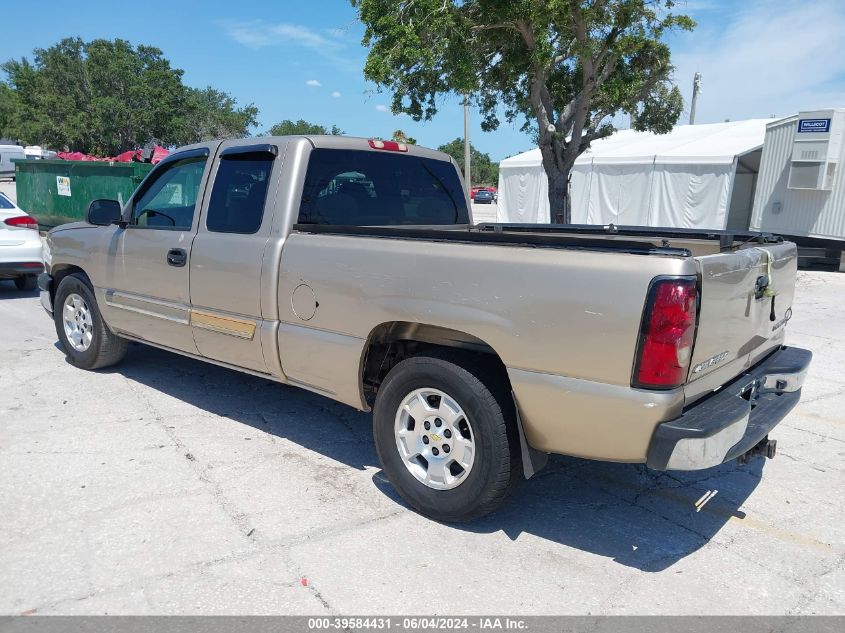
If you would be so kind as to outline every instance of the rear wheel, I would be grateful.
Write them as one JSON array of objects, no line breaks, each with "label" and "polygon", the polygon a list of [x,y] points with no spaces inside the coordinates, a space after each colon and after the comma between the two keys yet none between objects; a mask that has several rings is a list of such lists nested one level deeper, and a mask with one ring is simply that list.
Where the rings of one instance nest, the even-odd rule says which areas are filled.
[{"label": "rear wheel", "polygon": [[519,447],[511,398],[501,379],[492,372],[483,371],[478,360],[468,356],[445,353],[406,359],[391,370],[380,388],[374,410],[374,435],[377,450],[385,473],[404,500],[421,513],[436,520],[448,522],[468,521],[489,513],[499,505],[516,482],[520,472]]},{"label": "rear wheel", "polygon": [[54,321],[59,340],[71,363],[78,367],[91,370],[110,366],[122,360],[126,353],[127,341],[109,330],[99,311],[93,291],[86,277],[75,273],[63,278],[58,286],[54,302]]},{"label": "rear wheel", "polygon": [[30,291],[35,289],[37,285],[37,277],[33,275],[23,275],[25,276],[18,277],[13,280],[17,289],[23,291]]}]

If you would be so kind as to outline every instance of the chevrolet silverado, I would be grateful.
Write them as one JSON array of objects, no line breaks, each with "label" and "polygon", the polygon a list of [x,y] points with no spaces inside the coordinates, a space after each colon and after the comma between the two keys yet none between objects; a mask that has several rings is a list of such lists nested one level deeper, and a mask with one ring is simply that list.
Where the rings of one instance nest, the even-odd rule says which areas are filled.
[{"label": "chevrolet silverado", "polygon": [[85,221],[53,228],[45,242],[46,271],[38,279],[42,303],[54,319],[58,338],[71,364],[92,371],[121,361],[131,340],[315,392],[373,414],[374,440],[384,471],[403,498],[418,511],[443,522],[469,520],[495,509],[515,482],[539,470],[549,453],[635,463],[662,470],[695,470],[775,452],[767,433],[796,405],[812,354],[783,344],[791,313],[797,262],[795,245],[766,234],[664,230],[612,226],[472,224],[469,201],[454,161],[445,154],[400,143],[344,137],[296,136],[207,142],[179,149],[155,167],[124,206],[101,199],[90,204]]}]

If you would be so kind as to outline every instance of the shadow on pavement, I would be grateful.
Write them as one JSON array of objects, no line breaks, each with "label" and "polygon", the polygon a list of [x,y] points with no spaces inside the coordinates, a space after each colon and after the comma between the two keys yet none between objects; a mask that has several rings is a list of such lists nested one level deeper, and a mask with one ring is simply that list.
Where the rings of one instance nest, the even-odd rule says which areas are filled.
[{"label": "shadow on pavement", "polygon": [[131,344],[125,360],[119,364],[103,371],[113,372],[215,415],[230,419],[295,443],[351,467],[362,470],[367,466],[377,467],[379,463],[372,440],[370,415],[310,392],[140,344]]},{"label": "shadow on pavement", "polygon": [[15,285],[13,280],[0,280],[0,300],[5,299],[30,298],[37,298],[39,295],[39,289],[29,290],[18,290]]},{"label": "shadow on pavement", "polygon": [[[525,533],[610,558],[621,564],[649,572],[662,571],[708,543],[731,518],[744,519],[744,513],[739,509],[760,481],[764,460],[758,459],[741,468],[733,463],[704,471],[662,473],[638,464],[611,464],[555,455],[544,471],[522,485],[497,513],[467,527],[470,531],[484,533],[502,530],[512,539]],[[706,493],[718,492],[696,512],[696,504]]]},{"label": "shadow on pavement", "polygon": [[[548,466],[531,480],[521,483],[496,513],[470,524],[452,527],[477,534],[502,531],[514,540],[523,533],[613,559],[620,564],[650,572],[662,571],[706,544],[732,518],[744,518],[739,509],[760,481],[764,460],[758,459],[741,468],[731,463],[705,471],[688,473],[651,471],[642,465],[605,463],[553,455]],[[371,416],[312,393],[142,345],[131,345],[125,362],[109,370],[213,414],[239,422],[290,441],[356,469],[380,466],[372,443]],[[380,471],[372,480],[381,493],[404,505]],[[695,503],[709,491],[718,491],[698,512]]]}]

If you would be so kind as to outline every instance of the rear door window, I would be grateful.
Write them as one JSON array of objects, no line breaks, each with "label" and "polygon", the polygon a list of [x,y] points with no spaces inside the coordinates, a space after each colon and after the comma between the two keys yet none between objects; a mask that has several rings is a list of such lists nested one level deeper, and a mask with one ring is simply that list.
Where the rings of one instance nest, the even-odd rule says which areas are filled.
[{"label": "rear door window", "polygon": [[222,155],[212,190],[206,223],[207,229],[213,232],[250,234],[258,231],[262,222],[269,181],[275,155],[267,151],[243,152]]},{"label": "rear door window", "polygon": [[311,152],[300,209],[298,223],[350,226],[421,225],[443,225],[468,224],[469,216],[462,186],[456,170],[450,162],[397,153],[326,149],[316,149]]}]

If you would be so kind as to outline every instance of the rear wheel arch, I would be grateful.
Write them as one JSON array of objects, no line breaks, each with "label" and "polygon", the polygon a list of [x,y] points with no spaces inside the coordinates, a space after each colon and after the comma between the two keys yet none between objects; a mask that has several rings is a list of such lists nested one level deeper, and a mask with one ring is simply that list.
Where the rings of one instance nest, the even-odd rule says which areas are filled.
[{"label": "rear wheel arch", "polygon": [[528,479],[545,466],[548,455],[530,447],[525,435],[516,400],[504,361],[494,348],[485,341],[468,333],[439,326],[419,323],[394,321],[380,324],[370,332],[361,357],[359,375],[359,385],[362,402],[365,408],[372,408],[381,383],[393,367],[403,360],[417,356],[431,356],[450,361],[471,370],[481,370],[478,376],[508,395],[508,402],[501,405],[513,408],[519,440],[523,473]]},{"label": "rear wheel arch", "polygon": [[371,331],[364,346],[360,364],[359,383],[363,402],[371,406],[382,382],[391,368],[406,358],[422,355],[448,355],[453,359],[466,363],[486,365],[488,373],[494,374],[510,388],[505,364],[493,347],[483,340],[468,333],[439,326],[414,322],[393,321],[380,324]]}]

